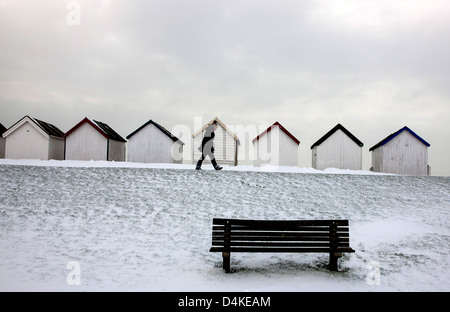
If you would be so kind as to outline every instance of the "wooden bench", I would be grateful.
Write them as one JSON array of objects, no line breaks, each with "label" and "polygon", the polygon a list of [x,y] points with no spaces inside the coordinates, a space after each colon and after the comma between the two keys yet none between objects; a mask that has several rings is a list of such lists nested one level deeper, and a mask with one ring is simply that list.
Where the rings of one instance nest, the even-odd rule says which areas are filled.
[{"label": "wooden bench", "polygon": [[349,245],[349,235],[348,220],[291,220],[287,221],[257,220],[225,219],[214,218],[212,230],[212,247],[209,252],[222,252],[223,260],[223,268],[227,273],[230,272],[230,252],[280,253],[330,253],[329,269],[333,271],[338,271],[338,258],[342,256],[342,253],[351,253],[355,252]]}]

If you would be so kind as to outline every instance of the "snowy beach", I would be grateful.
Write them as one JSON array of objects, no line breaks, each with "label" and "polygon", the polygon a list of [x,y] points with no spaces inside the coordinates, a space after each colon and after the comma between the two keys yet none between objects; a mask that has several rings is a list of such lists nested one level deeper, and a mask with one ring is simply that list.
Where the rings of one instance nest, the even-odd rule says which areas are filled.
[{"label": "snowy beach", "polygon": [[[330,169],[321,171],[309,168],[273,167],[257,168],[250,166],[226,167],[220,173],[207,166],[201,172],[193,170],[194,165],[140,164],[121,162],[97,162],[14,160],[1,160],[0,167],[0,291],[289,291],[450,291],[449,225],[450,195],[450,177],[422,177],[376,174],[371,172]],[[340,272],[331,272],[326,269],[328,254],[231,254],[232,274],[223,273],[221,254],[210,253],[212,221],[214,217],[258,219],[348,219],[350,223],[350,245],[357,253],[344,255],[339,261]],[[69,263],[79,264],[79,285],[69,285],[67,277],[72,272]]]}]

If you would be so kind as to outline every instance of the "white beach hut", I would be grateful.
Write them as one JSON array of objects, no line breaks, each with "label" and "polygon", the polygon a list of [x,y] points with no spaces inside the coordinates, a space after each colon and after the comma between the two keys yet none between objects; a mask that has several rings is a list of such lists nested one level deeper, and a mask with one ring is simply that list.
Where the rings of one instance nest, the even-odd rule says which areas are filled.
[{"label": "white beach hut", "polygon": [[96,160],[119,161],[125,161],[126,153],[126,140],[105,123],[93,120],[86,117],[71,129],[64,135],[66,141],[65,148],[65,160]]},{"label": "white beach hut", "polygon": [[52,159],[59,160],[64,160],[64,132],[59,129],[55,126],[51,124],[29,116],[25,116],[17,122],[1,135],[6,140],[5,145],[5,158],[12,159],[33,159],[48,160]]},{"label": "white beach hut", "polygon": [[127,157],[127,161],[133,162],[152,163],[182,163],[183,157],[183,147],[184,143],[174,136],[165,128],[152,120],[148,121],[125,138],[128,140]]},{"label": "white beach hut", "polygon": [[300,141],[278,122],[276,122],[269,127],[255,138],[252,141],[256,152],[254,164],[256,166],[268,165],[279,166],[298,166],[298,149]]},{"label": "white beach hut", "polygon": [[363,143],[358,139],[344,127],[340,124],[338,124],[323,136],[311,146],[312,154],[312,167],[319,170],[323,170],[327,168],[332,168],[356,170],[362,170],[362,151]]},{"label": "white beach hut", "polygon": [[[219,125],[219,126],[215,133],[214,143],[215,149],[215,158],[219,165],[225,165],[238,166],[238,151],[240,142],[237,136],[233,133],[216,117],[208,123],[201,128],[200,130],[193,134],[192,146],[192,150],[193,162],[195,164],[201,156],[200,150],[198,149],[201,145],[205,129],[209,125],[216,119]],[[210,163],[209,157],[207,157],[203,163]]]},{"label": "white beach hut", "polygon": [[430,175],[430,168],[428,164],[428,148],[431,145],[410,129],[406,126],[393,133],[369,149],[372,153],[372,166],[371,170],[375,172],[380,172],[407,175],[417,175],[421,176]]}]

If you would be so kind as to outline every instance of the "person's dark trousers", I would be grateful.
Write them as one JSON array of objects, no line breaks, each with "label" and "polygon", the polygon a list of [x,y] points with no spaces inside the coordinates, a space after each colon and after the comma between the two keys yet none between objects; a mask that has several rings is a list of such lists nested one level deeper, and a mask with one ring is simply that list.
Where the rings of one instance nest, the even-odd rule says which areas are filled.
[{"label": "person's dark trousers", "polygon": [[213,165],[215,169],[218,166],[216,161],[215,158],[214,153],[210,152],[212,153],[202,153],[202,155],[200,159],[199,159],[197,163],[196,168],[201,168],[203,162],[207,154],[210,157],[212,165]]}]

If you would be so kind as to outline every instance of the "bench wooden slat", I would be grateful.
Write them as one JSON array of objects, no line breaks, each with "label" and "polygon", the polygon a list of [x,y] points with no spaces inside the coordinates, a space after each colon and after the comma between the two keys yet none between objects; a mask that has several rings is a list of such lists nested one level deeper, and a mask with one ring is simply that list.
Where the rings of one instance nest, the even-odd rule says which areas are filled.
[{"label": "bench wooden slat", "polygon": [[[258,236],[279,237],[277,236],[286,237],[291,237],[295,238],[296,237],[301,239],[303,237],[330,237],[330,232],[277,232],[258,232],[250,231],[238,232],[232,231],[230,235],[231,239],[232,239],[244,236],[248,236],[250,237],[254,236]],[[350,237],[348,232],[343,233],[338,231],[336,234],[337,237]],[[224,232],[214,232],[212,237],[222,237],[225,235]]]},{"label": "bench wooden slat", "polygon": [[[256,235],[255,233],[236,235],[235,236],[232,232],[227,239],[232,240],[241,240],[246,238],[250,240],[254,239],[258,241],[260,237],[268,239],[269,238],[278,239],[278,238],[286,240],[300,240],[304,239],[317,238],[317,239],[331,241],[332,237],[328,234],[322,235],[315,234],[299,235],[294,234],[276,235],[267,235],[267,233],[263,233]],[[333,238],[341,239],[342,238],[349,238],[348,232],[343,235],[337,235]],[[212,239],[220,239],[226,237],[225,235],[214,235]]]},{"label": "bench wooden slat", "polygon": [[244,225],[248,226],[255,225],[279,226],[293,226],[291,225],[305,226],[309,225],[314,226],[325,226],[330,225],[333,223],[338,226],[348,226],[348,220],[256,220],[234,219],[229,219],[213,218],[213,224],[218,225],[224,225],[228,222],[232,225]]},{"label": "bench wooden slat", "polygon": [[[249,242],[243,241],[237,242],[235,241],[230,243],[230,247],[234,246],[238,246],[242,247],[247,246],[254,246],[261,247],[265,246],[272,247],[313,247],[313,246],[320,247],[330,247],[330,244],[327,242],[273,242]],[[212,244],[214,246],[223,246],[225,242],[221,241],[213,241]],[[348,247],[348,242],[341,242],[337,243],[337,247]]]},{"label": "bench wooden slat", "polygon": [[337,253],[341,253],[345,252],[350,253],[356,252],[352,249],[346,248],[340,248],[334,249],[321,247],[315,248],[307,248],[309,247],[301,248],[296,247],[292,248],[285,248],[287,247],[279,248],[276,247],[272,248],[267,248],[257,247],[251,248],[233,247],[229,249],[225,250],[221,247],[211,247],[210,252],[242,252],[265,253],[297,253],[295,252],[304,253],[329,253],[333,252]]},{"label": "bench wooden slat", "polygon": [[[275,238],[271,237],[253,237],[251,238],[245,237],[237,239],[233,239],[230,243],[231,244],[234,242],[240,241],[257,242],[262,242],[266,241],[267,242],[271,241],[298,242],[326,242],[329,244],[331,243],[330,239],[325,238],[307,237],[304,238],[300,240],[301,239],[295,239],[295,240],[288,238],[279,237]],[[349,238],[342,238],[337,240],[336,239],[336,243],[349,243]],[[218,243],[222,243],[223,245],[226,241],[222,238],[223,239],[217,239],[213,240],[213,242]]]},{"label": "bench wooden slat", "polygon": [[[230,225],[229,228],[234,231],[259,231],[282,232],[290,232],[292,231],[301,232],[316,231],[314,232],[329,231],[331,226],[314,227],[310,226],[311,227],[285,226],[279,227],[277,226],[275,227],[264,224],[254,226],[236,226]],[[348,231],[348,227],[336,226],[336,230],[343,232]],[[225,231],[225,226],[220,228],[214,228],[213,231]]]},{"label": "bench wooden slat", "polygon": [[[304,226],[296,226],[279,228],[277,227],[257,226],[248,227],[246,226],[235,226],[231,225],[231,229],[234,231],[271,231],[269,232],[276,231],[299,231],[297,232],[306,231],[315,231],[320,232],[324,231],[329,232],[329,226],[318,227],[308,226],[310,227]],[[225,226],[221,225],[212,227],[213,232],[217,232],[224,231]],[[348,232],[350,228],[342,226],[338,226],[337,229],[338,232]]]}]

